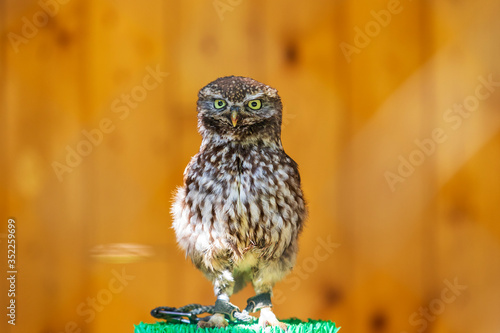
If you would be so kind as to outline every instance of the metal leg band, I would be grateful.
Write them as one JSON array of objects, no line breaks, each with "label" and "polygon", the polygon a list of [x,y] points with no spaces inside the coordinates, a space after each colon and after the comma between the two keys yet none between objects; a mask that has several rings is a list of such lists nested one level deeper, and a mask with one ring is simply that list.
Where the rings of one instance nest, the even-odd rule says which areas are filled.
[{"label": "metal leg band", "polygon": [[244,309],[249,313],[258,311],[264,307],[272,307],[271,296],[272,295],[268,292],[269,293],[262,293],[248,299],[247,302],[247,307]]},{"label": "metal leg band", "polygon": [[232,304],[228,301],[220,299],[217,299],[215,303],[214,312],[223,314],[228,317],[231,321],[235,320],[234,314],[240,311],[238,307]]}]

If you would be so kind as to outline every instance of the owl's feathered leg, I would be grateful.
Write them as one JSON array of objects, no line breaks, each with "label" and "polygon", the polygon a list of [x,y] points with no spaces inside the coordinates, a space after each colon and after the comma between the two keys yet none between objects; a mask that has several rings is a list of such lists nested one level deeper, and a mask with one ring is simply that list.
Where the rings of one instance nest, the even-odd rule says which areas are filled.
[{"label": "owl's feathered leg", "polygon": [[[270,265],[265,268],[260,270],[255,274],[255,278],[253,282],[254,289],[257,295],[268,293],[271,294],[275,281],[281,280],[283,271],[276,271],[274,265]],[[287,327],[285,323],[279,321],[276,317],[272,310],[272,306],[270,298],[265,305],[260,308],[260,312],[259,323],[264,328],[269,325],[272,326],[277,326],[286,331]]]},{"label": "owl's feathered leg", "polygon": [[[233,276],[230,271],[227,269],[220,272],[215,272],[209,276],[213,283],[214,287],[214,291],[217,297],[216,308],[217,312],[217,303],[229,303],[229,299],[233,292],[234,286],[234,280]],[[225,318],[224,313],[216,313],[206,322],[202,321],[198,322],[198,327],[203,328],[210,328],[215,327],[220,328],[225,327],[229,324]]]}]

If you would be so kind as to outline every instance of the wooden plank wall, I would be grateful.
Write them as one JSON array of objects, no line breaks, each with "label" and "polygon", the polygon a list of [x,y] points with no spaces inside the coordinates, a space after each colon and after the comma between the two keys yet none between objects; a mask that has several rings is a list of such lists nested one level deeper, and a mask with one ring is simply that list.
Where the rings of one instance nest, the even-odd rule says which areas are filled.
[{"label": "wooden plank wall", "polygon": [[[2,315],[1,332],[130,332],[134,323],[153,321],[148,312],[155,306],[213,302],[212,287],[176,247],[169,210],[172,191],[181,184],[183,169],[199,145],[195,108],[197,90],[217,77],[232,74],[250,76],[278,88],[285,105],[283,141],[287,151],[300,165],[311,216],[301,239],[301,249],[295,272],[276,287],[275,310],[280,317],[320,318],[334,320],[348,332],[494,332],[500,325],[500,114],[500,66],[499,1],[418,1],[404,0],[344,1],[216,1],[4,0],[0,2],[1,33],[0,52],[1,230],[2,253],[6,252],[7,218],[16,218],[18,242],[17,321],[13,328]],[[253,291],[246,289],[232,300],[241,307]],[[0,280],[3,313],[8,300],[6,279]]]}]

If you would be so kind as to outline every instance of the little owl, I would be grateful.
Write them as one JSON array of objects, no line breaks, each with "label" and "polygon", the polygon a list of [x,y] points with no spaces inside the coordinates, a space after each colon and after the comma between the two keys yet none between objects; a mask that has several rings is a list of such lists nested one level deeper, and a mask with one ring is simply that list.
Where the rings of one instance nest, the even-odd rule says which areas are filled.
[{"label": "little owl", "polygon": [[284,151],[281,140],[282,103],[277,91],[271,87],[246,77],[229,76],[216,79],[200,90],[197,103],[198,119],[198,128],[202,138],[200,150],[191,160],[184,173],[184,186],[178,189],[172,211],[177,242],[194,264],[213,283],[216,296],[215,313],[208,321],[199,323],[200,327],[222,327],[227,325],[226,317],[232,319],[238,308],[229,302],[230,296],[251,282],[257,295],[249,299],[247,308],[251,313],[260,310],[259,324],[286,327],[284,323],[279,322],[272,311],[270,297],[274,284],[282,279],[293,269],[298,248],[297,239],[302,229],[307,211],[301,188],[298,166]]}]

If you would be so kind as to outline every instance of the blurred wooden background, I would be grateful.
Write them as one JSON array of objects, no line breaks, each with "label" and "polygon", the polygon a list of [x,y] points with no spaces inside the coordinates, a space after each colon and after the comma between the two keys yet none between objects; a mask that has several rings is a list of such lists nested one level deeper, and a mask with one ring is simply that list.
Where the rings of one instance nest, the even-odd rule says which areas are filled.
[{"label": "blurred wooden background", "polygon": [[[467,1],[440,0],[436,1],[385,0],[363,1],[191,1],[3,0],[0,5],[2,39],[0,43],[1,252],[6,253],[7,218],[16,218],[18,243],[17,326],[6,324],[7,282],[1,278],[2,332],[130,332],[139,321],[155,322],[148,312],[156,306],[214,302],[212,287],[176,247],[169,210],[172,191],[182,182],[182,171],[199,146],[195,106],[198,89],[217,77],[232,74],[249,76],[278,88],[285,105],[283,140],[286,151],[299,163],[311,213],[303,237],[296,271],[276,288],[276,312],[280,317],[320,318],[334,320],[347,332],[498,332],[500,325],[500,91],[498,83],[485,86],[481,80],[500,82],[500,2],[493,0]],[[252,291],[249,287],[232,299],[242,307]],[[81,151],[80,157],[68,156],[70,150]],[[439,142],[429,143],[437,129]],[[1,268],[5,272],[6,259],[2,253]],[[466,287],[450,288],[454,283]]]}]

